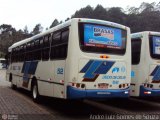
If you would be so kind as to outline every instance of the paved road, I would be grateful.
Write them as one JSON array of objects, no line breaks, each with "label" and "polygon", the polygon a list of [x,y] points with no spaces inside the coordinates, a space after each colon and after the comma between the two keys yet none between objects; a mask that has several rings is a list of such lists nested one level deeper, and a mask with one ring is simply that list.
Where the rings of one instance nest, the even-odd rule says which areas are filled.
[{"label": "paved road", "polygon": [[[57,99],[46,97],[42,97],[40,104],[37,104],[33,102],[30,96],[30,92],[23,90],[24,89],[12,90],[10,87],[10,83],[6,81],[5,80],[5,70],[1,70],[0,73],[0,113],[2,116],[0,115],[0,120],[3,117],[16,118],[24,120],[36,120],[34,119],[41,120],[73,120],[77,119],[82,120],[88,120],[99,119],[103,120],[108,119],[117,119],[111,116],[113,115],[115,116],[119,115],[123,115],[125,116],[118,116],[119,120],[123,118],[123,119],[127,119],[126,115],[130,115],[129,119],[147,119],[145,120],[154,119],[160,119],[160,98],[140,99],[130,98],[129,100],[109,99],[111,100],[99,101],[88,100],[80,101],[72,101]],[[135,116],[138,114],[140,116]],[[146,116],[150,114],[151,116]],[[101,115],[101,118],[97,118],[100,117]]]},{"label": "paved road", "polygon": [[6,116],[11,118],[14,117],[20,119],[24,119],[28,120],[32,119],[43,120],[65,120],[63,119],[68,120],[82,119],[87,120],[89,119],[89,115],[97,112],[97,110],[99,111],[99,113],[103,112],[103,110],[96,109],[93,107],[89,105],[85,104],[81,101],[69,101],[57,99],[55,99],[47,97],[42,97],[42,99],[40,102],[40,104],[34,103],[31,98],[30,92],[26,91],[22,89],[12,90],[10,87],[10,83],[6,81],[5,80],[5,70],[1,70],[0,73],[0,113],[2,116],[0,115],[0,120],[1,120],[1,118]]},{"label": "paved road", "polygon": [[28,120],[34,118],[34,119],[45,120],[46,118],[48,119],[52,119],[55,117],[52,115],[46,110],[40,107],[36,103],[32,102],[32,100],[24,96],[26,95],[20,94],[20,91],[22,90],[16,91],[11,89],[10,86],[10,82],[9,82],[5,80],[6,70],[0,70],[0,114],[2,114],[2,116],[0,116],[0,120],[1,120],[3,115],[3,118],[6,114],[8,118],[13,119],[13,118],[18,119],[24,119]]}]

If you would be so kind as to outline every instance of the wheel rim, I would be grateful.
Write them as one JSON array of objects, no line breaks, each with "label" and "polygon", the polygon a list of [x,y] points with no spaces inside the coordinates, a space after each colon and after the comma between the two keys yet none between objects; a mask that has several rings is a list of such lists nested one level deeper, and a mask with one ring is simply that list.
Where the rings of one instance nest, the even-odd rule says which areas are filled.
[{"label": "wheel rim", "polygon": [[14,88],[15,87],[13,83],[11,81],[11,87]]},{"label": "wheel rim", "polygon": [[37,88],[36,84],[33,88],[33,98],[36,99],[37,97]]}]

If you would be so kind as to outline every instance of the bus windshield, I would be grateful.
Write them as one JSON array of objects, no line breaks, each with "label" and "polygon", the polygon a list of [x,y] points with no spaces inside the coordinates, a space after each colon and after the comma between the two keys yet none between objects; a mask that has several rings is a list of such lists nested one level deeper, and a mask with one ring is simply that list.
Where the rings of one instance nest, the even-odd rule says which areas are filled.
[{"label": "bus windshield", "polygon": [[160,36],[151,36],[149,37],[150,45],[150,51],[151,57],[156,59],[160,59]]},{"label": "bus windshield", "polygon": [[121,55],[125,54],[126,48],[127,33],[126,30],[123,30],[121,29],[108,26],[95,24],[84,23],[80,23],[79,25],[80,43],[81,50],[85,52],[103,53],[117,54],[121,54]]}]

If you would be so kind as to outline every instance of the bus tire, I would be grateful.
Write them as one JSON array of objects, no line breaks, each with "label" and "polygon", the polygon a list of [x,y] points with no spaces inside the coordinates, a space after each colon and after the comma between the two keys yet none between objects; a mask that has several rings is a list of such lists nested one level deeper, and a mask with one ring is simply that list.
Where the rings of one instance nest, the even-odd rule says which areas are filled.
[{"label": "bus tire", "polygon": [[17,86],[12,83],[12,80],[11,82],[11,88],[14,90],[18,89],[17,88]]},{"label": "bus tire", "polygon": [[38,90],[38,86],[37,81],[33,81],[32,86],[32,98],[34,102],[39,103],[40,97]]}]

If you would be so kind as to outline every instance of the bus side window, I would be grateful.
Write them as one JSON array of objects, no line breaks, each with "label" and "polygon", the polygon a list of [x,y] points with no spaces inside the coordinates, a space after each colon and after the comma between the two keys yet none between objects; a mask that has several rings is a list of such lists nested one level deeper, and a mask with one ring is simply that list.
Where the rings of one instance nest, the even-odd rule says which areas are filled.
[{"label": "bus side window", "polygon": [[44,42],[43,40],[44,44],[43,42],[42,56],[42,60],[48,60],[49,58],[49,53],[50,47],[50,43],[49,39],[50,35],[46,35],[44,38]]},{"label": "bus side window", "polygon": [[58,45],[61,41],[60,42],[61,33],[59,32],[55,33],[54,32],[52,36],[51,47],[50,58],[52,59],[56,59],[57,58],[58,50]]},{"label": "bus side window", "polygon": [[43,38],[41,37],[40,39],[39,37],[40,43],[39,51],[41,55],[40,58],[41,60],[42,58],[42,51],[44,46],[43,42]]},{"label": "bus side window", "polygon": [[61,33],[59,32],[55,33],[54,33],[52,37],[52,45],[55,45],[61,43],[60,39]]},{"label": "bus side window", "polygon": [[43,48],[43,38],[40,38],[40,48]]},{"label": "bus side window", "polygon": [[15,62],[17,62],[19,61],[19,47],[16,47],[16,51],[15,55],[16,53]]},{"label": "bus side window", "polygon": [[141,52],[141,44],[142,40],[139,38],[135,38],[137,39],[133,39],[131,40],[132,52],[132,65],[136,65],[139,64],[140,60]]},{"label": "bus side window", "polygon": [[18,56],[17,54],[18,58],[19,63],[21,60],[21,46],[19,46],[18,49]]},{"label": "bus side window", "polygon": [[63,44],[62,45],[61,50],[61,54],[62,56],[60,57],[65,58],[67,57],[68,43],[69,34],[69,30],[68,29],[64,31],[63,31],[61,35],[61,40]]},{"label": "bus side window", "polygon": [[12,62],[15,62],[15,47],[12,52]]},{"label": "bus side window", "polygon": [[49,39],[50,35],[46,35],[44,38],[44,45],[45,47],[49,47],[50,46],[50,42]]},{"label": "bus side window", "polygon": [[29,43],[27,44],[26,53],[26,61],[29,61],[30,59],[30,52],[31,44]]},{"label": "bus side window", "polygon": [[35,44],[33,40],[31,43],[31,49],[29,50],[33,51],[35,46]]},{"label": "bus side window", "polygon": [[32,41],[30,47],[30,53],[29,51],[30,56],[30,60],[34,60],[34,51],[35,47],[34,49],[35,45],[34,41]]},{"label": "bus side window", "polygon": [[16,62],[16,47],[14,50],[14,55],[13,53],[14,57],[14,62]]},{"label": "bus side window", "polygon": [[24,61],[25,55],[24,45],[22,45],[21,48],[21,61]]},{"label": "bus side window", "polygon": [[26,59],[26,43],[24,46],[24,51],[23,49],[24,53],[24,56],[23,61],[27,60]]},{"label": "bus side window", "polygon": [[16,62],[16,52],[17,52],[15,47],[14,52],[14,62]]},{"label": "bus side window", "polygon": [[34,60],[41,60],[41,54],[40,41],[38,38],[36,41],[35,39],[35,47],[34,56]]},{"label": "bus side window", "polygon": [[35,49],[38,49],[40,44],[39,41],[39,39],[38,39],[36,40],[35,41]]},{"label": "bus side window", "polygon": [[62,36],[61,37],[62,43],[68,43],[69,31],[68,29],[62,32]]},{"label": "bus side window", "polygon": [[23,45],[20,46],[19,54],[20,58],[19,59],[20,62],[23,61]]},{"label": "bus side window", "polygon": [[53,36],[51,47],[50,58],[53,59],[65,59],[67,56],[68,39],[69,34],[69,30],[67,29],[65,30],[64,30],[60,32],[54,33]]},{"label": "bus side window", "polygon": [[11,58],[11,62],[14,62],[14,53],[15,49],[16,48],[12,49]]}]

